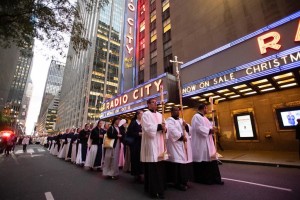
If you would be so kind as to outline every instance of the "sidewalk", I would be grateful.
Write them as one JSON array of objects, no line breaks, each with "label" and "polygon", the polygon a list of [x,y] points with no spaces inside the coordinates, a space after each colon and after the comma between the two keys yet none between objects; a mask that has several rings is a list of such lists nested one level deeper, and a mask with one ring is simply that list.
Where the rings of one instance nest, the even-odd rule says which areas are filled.
[{"label": "sidewalk", "polygon": [[241,163],[247,164],[264,165],[280,167],[287,167],[300,168],[300,161],[298,152],[293,152],[271,151],[257,151],[229,150],[225,150],[223,151],[219,151],[217,152],[223,156],[219,158],[222,162]]}]

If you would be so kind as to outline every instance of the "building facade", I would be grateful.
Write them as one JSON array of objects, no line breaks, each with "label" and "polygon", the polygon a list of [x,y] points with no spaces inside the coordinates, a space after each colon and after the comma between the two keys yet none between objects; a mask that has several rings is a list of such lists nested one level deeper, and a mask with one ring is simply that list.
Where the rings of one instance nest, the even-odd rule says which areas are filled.
[{"label": "building facade", "polygon": [[[300,2],[295,0],[287,1],[283,0],[225,1],[202,1],[192,0],[188,2],[171,0],[157,1],[146,1],[140,0],[138,16],[137,57],[136,67],[138,71],[138,81],[139,85],[105,102],[101,119],[108,120],[115,115],[120,115],[125,118],[130,118],[136,109],[143,109],[147,106],[140,104],[152,96],[160,101],[159,91],[157,85],[161,84],[166,88],[163,95],[168,107],[178,104],[177,100],[172,98],[164,73],[175,74],[175,68],[169,62],[175,54],[183,64],[180,68],[184,107],[184,115],[187,122],[191,121],[192,116],[196,113],[199,103],[210,104],[210,109],[216,110],[214,117],[209,116],[219,129],[220,141],[224,149],[295,151],[297,147],[293,125],[300,114],[300,108],[299,71],[300,67],[299,38]],[[157,63],[156,74],[154,67],[153,63]],[[166,117],[171,114],[166,113]]]},{"label": "building facade", "polygon": [[40,133],[52,133],[55,131],[57,131],[56,127],[57,115],[58,106],[60,101],[60,96],[62,83],[65,69],[65,64],[58,61],[52,60],[49,69],[45,86],[42,102],[40,112],[38,119],[38,125],[37,131]]},{"label": "building facade", "polygon": [[[7,65],[6,67],[11,67],[15,69],[11,82],[10,81],[9,74],[5,74],[5,71],[12,71],[4,68],[4,75],[8,75],[7,77],[5,76],[6,81],[3,86],[6,87],[5,85],[9,84],[9,90],[5,105],[4,106],[3,113],[11,119],[11,124],[12,128],[16,130],[17,133],[24,134],[24,123],[20,124],[20,119],[22,115],[23,98],[28,82],[30,78],[29,76],[31,72],[33,54],[32,47],[28,47],[30,48],[18,50],[15,55],[19,55],[16,60],[17,61],[16,66],[11,66]],[[13,55],[8,55],[8,57],[13,56]],[[11,48],[7,51],[10,52]]]},{"label": "building facade", "polygon": [[138,29],[137,38],[137,53],[136,57],[137,83],[141,84],[153,78],[155,78],[159,75],[168,72],[166,73],[174,74],[173,64],[169,62],[173,57],[172,39],[171,34],[172,30],[172,26],[170,2],[169,0],[159,1],[161,0],[152,0],[148,1],[144,0],[140,0],[138,3],[138,14],[137,25]]},{"label": "building facade", "polygon": [[10,47],[12,48],[5,49],[1,48],[0,51],[0,61],[1,59],[0,68],[1,72],[0,77],[0,111],[4,110],[3,109],[7,104],[7,99],[10,91],[10,87],[13,80],[16,69],[18,63],[18,59],[20,54],[19,49],[15,46]]},{"label": "building facade", "polygon": [[[88,38],[91,42],[91,46],[85,51],[76,54],[72,48],[72,44],[70,45],[61,95],[61,101],[58,112],[58,117],[57,128],[63,129],[75,126],[80,127],[87,123],[94,123],[99,117],[100,113],[99,108],[105,99],[110,98],[118,93],[121,73],[121,58],[123,37],[124,17],[125,2],[122,0],[111,0],[108,4],[104,4],[100,9],[93,7],[92,12],[88,12],[83,8],[81,14],[88,34]],[[80,0],[80,6],[84,8],[85,4]]]}]

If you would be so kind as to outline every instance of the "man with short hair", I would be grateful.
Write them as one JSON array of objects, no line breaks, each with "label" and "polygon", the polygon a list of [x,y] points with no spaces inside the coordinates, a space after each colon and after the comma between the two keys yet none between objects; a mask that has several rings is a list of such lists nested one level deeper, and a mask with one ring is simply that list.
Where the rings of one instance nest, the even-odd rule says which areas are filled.
[{"label": "man with short hair", "polygon": [[171,107],[171,116],[166,121],[168,126],[168,130],[167,149],[170,156],[168,160],[166,168],[168,182],[174,184],[174,187],[180,190],[185,191],[188,189],[187,184],[191,177],[192,165],[192,152],[190,144],[190,136],[188,135],[190,128],[188,124],[179,117],[179,113],[180,111],[178,107]]},{"label": "man with short hair", "polygon": [[141,154],[141,160],[144,164],[145,169],[144,176],[144,187],[145,191],[149,193],[151,198],[164,198],[165,176],[165,164],[164,160],[165,158],[161,156],[165,152],[164,145],[164,136],[162,135],[166,133],[166,126],[163,121],[163,117],[161,113],[157,112],[157,103],[155,98],[150,98],[147,102],[148,108],[149,110],[145,112],[142,117],[142,131]]},{"label": "man with short hair", "polygon": [[223,185],[224,183],[221,178],[217,161],[217,154],[213,139],[214,130],[210,121],[205,116],[207,113],[207,106],[201,103],[198,108],[198,112],[193,116],[191,126],[192,124],[192,151],[193,157],[194,177],[195,181],[200,183],[207,184],[218,184]]}]

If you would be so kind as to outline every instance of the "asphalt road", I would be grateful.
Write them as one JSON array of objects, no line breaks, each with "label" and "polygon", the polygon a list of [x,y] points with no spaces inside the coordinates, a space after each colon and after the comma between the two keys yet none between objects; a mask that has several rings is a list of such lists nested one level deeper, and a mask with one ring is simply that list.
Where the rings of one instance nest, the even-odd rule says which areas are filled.
[{"label": "asphalt road", "polygon": [[[95,200],[93,199],[118,200],[149,199],[147,195],[143,192],[143,185],[135,183],[130,175],[122,172],[119,180],[108,180],[103,177],[101,172],[89,171],[53,156],[48,153],[42,146],[36,145],[28,145],[28,153],[23,153],[19,145],[14,153],[7,157],[0,155],[0,200],[60,200]],[[292,168],[280,168],[265,166],[237,164],[224,163],[220,168],[225,185],[210,185],[212,186],[191,183],[191,188],[185,192],[179,191],[169,187],[165,194],[167,199],[182,200],[192,199],[235,200],[252,200],[256,199],[263,200],[300,200],[300,169]]]}]

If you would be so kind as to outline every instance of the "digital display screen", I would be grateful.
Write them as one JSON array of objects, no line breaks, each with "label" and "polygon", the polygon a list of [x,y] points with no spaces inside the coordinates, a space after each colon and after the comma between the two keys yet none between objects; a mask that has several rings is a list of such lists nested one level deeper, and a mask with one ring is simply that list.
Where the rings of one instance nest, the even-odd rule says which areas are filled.
[{"label": "digital display screen", "polygon": [[251,119],[250,115],[244,115],[240,116],[237,116],[237,121],[239,132],[240,137],[244,138],[247,137],[254,137],[254,134],[252,126]]},{"label": "digital display screen", "polygon": [[293,111],[286,111],[280,112],[281,117],[283,124],[283,126],[295,126],[297,123],[297,119],[300,118],[300,110],[295,110]]},{"label": "digital display screen", "polygon": [[236,114],[233,115],[234,119],[234,123],[236,134],[236,139],[239,140],[257,140],[257,134],[255,125],[253,112],[245,112]]},{"label": "digital display screen", "polygon": [[297,119],[300,119],[300,106],[296,106],[294,107],[290,107],[280,108],[276,109],[276,115],[278,123],[279,129],[286,130],[290,129],[294,129],[294,128],[297,124]]}]

